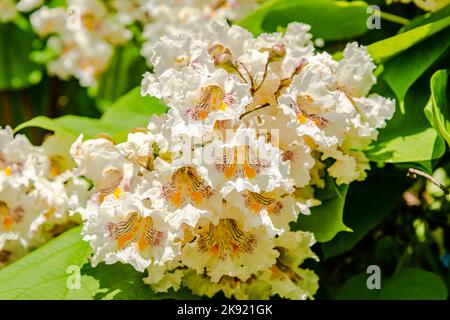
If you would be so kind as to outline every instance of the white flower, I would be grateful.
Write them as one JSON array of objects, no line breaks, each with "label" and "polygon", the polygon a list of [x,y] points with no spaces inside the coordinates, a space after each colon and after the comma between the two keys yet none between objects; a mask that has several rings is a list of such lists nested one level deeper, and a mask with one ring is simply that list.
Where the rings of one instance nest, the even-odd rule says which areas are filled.
[{"label": "white flower", "polygon": [[17,12],[15,2],[12,0],[0,0],[0,22],[5,23],[9,22],[15,19]]},{"label": "white flower", "polygon": [[60,233],[78,221],[77,217],[69,214],[76,212],[79,207],[84,206],[83,199],[87,199],[88,193],[88,186],[84,181],[74,176],[66,167],[62,155],[50,153],[47,141],[41,146],[33,146],[23,134],[14,136],[11,128],[0,129],[0,251],[5,250],[10,252],[8,262],[30,249],[34,248],[51,239],[55,233]]},{"label": "white flower", "polygon": [[20,0],[16,5],[18,10],[21,11],[28,12],[33,10],[43,5],[44,4],[44,0]]},{"label": "white flower", "polygon": [[350,95],[357,97],[365,96],[376,82],[376,77],[373,75],[373,71],[376,67],[367,51],[366,47],[361,47],[356,43],[349,43],[343,51],[344,57],[339,63],[339,65],[336,70],[339,86],[343,88]]},{"label": "white flower", "polygon": [[218,282],[223,275],[236,277],[244,281],[248,279],[251,275],[272,265],[278,255],[277,251],[273,249],[274,244],[267,234],[264,228],[253,229],[244,231],[237,221],[232,219],[221,219],[217,225],[212,224],[209,220],[205,219],[200,221],[194,232],[198,238],[192,243],[185,245],[182,251],[182,262],[200,274],[205,270],[213,282]]},{"label": "white flower", "polygon": [[131,38],[131,32],[113,20],[103,3],[97,0],[69,0],[67,8],[63,7],[49,8],[45,5],[31,15],[30,19],[33,27],[41,37],[51,36],[48,40],[48,45],[58,57],[48,63],[48,69],[50,73],[66,80],[73,76],[77,78],[82,86],[95,86],[99,78],[107,68],[114,50],[114,46],[122,44]]},{"label": "white flower", "polygon": [[83,239],[89,242],[94,249],[94,255],[91,262],[95,265],[103,260],[108,264],[117,262],[130,263],[137,271],[143,271],[152,264],[161,266],[175,258],[179,252],[179,248],[173,241],[174,235],[168,224],[164,222],[164,212],[150,209],[147,214],[142,214],[145,204],[130,193],[123,193],[121,202],[112,197],[107,198],[99,207],[88,208],[83,231]]}]

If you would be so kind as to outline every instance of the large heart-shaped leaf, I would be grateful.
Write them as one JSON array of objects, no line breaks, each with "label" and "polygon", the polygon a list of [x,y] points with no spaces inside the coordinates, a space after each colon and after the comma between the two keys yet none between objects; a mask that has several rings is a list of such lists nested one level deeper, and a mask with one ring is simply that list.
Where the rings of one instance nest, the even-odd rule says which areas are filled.
[{"label": "large heart-shaped leaf", "polygon": [[67,299],[71,298],[82,299],[92,299],[92,294],[99,288],[90,278],[86,278],[81,279],[81,287],[72,289],[68,285],[71,276],[76,276],[76,270],[80,270],[82,266],[86,263],[91,251],[89,245],[82,240],[80,233],[81,227],[77,227],[65,233],[7,267],[0,271],[0,299],[28,299],[32,300],[43,299]]}]

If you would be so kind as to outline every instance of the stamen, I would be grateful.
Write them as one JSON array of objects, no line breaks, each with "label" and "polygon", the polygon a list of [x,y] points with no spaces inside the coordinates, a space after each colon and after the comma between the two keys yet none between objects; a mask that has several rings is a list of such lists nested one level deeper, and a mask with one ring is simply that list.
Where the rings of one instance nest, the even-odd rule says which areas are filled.
[{"label": "stamen", "polygon": [[209,253],[218,257],[219,260],[225,260],[229,258],[234,258],[238,257],[242,254],[252,254],[257,242],[256,235],[250,232],[245,232],[240,229],[236,221],[232,219],[221,219],[217,225],[210,224],[205,231],[201,231],[198,241],[198,247],[200,252]]},{"label": "stamen", "polygon": [[[234,147],[230,152],[225,152],[220,162],[216,163],[215,167],[217,171],[223,173],[226,178],[229,179],[240,177],[244,178],[251,179],[255,178],[262,170],[270,166],[270,161],[263,159],[261,159],[257,156],[254,153],[247,145],[244,149],[238,147]],[[234,158],[232,158],[228,155],[232,153]]]},{"label": "stamen", "polygon": [[12,172],[11,168],[9,166],[5,166],[3,170],[6,176],[11,176]]},{"label": "stamen", "polygon": [[108,226],[109,235],[111,239],[116,240],[120,249],[124,249],[134,243],[136,243],[140,251],[145,250],[148,246],[155,247],[160,245],[164,234],[163,232],[159,231],[153,227],[153,221],[151,217],[143,217],[135,212],[130,214],[126,219],[117,223],[110,223]]},{"label": "stamen", "polygon": [[258,213],[265,208],[270,214],[277,214],[282,210],[283,206],[281,202],[271,197],[266,195],[248,191],[242,194],[242,195],[245,200],[246,207],[247,205],[253,213]]},{"label": "stamen", "polygon": [[162,187],[161,194],[164,198],[177,208],[183,207],[189,203],[193,204],[197,206],[201,205],[203,201],[213,196],[214,192],[212,188],[206,184],[204,180],[199,177],[195,169],[191,167],[182,167],[175,172],[172,176],[171,181]]},{"label": "stamen", "polygon": [[293,108],[294,109],[296,113],[298,118],[298,122],[302,124],[306,123],[308,119],[314,122],[316,126],[322,130],[325,129],[329,121],[323,117],[320,116],[312,113],[308,113],[303,107],[304,104],[310,103],[312,102],[312,98],[310,96],[306,95],[299,95],[297,98],[297,102],[292,104],[291,103],[291,108]]},{"label": "stamen", "polygon": [[225,98],[225,95],[223,91],[219,86],[212,85],[207,87],[202,88],[201,91],[198,104],[192,108],[188,109],[186,113],[191,120],[196,121],[200,120],[204,121],[208,116],[210,112],[219,110],[224,111],[227,109],[228,105],[224,102]]}]

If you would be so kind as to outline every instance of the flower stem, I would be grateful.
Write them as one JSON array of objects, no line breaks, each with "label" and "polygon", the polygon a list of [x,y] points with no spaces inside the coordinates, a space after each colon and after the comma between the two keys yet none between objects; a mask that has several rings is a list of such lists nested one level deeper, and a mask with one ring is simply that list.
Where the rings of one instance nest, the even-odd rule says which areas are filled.
[{"label": "flower stem", "polygon": [[381,11],[380,12],[381,18],[388,21],[399,24],[404,25],[406,25],[410,23],[410,20],[393,14]]}]

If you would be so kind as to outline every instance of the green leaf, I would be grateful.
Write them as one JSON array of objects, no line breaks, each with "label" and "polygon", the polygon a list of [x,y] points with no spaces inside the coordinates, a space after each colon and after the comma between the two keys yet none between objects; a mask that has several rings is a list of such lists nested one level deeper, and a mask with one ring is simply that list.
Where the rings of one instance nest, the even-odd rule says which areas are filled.
[{"label": "green leaf", "polygon": [[382,289],[378,297],[381,300],[447,300],[447,289],[444,281],[437,275],[433,273],[416,268],[405,268],[390,278],[384,285],[382,283]]},{"label": "green leaf", "polygon": [[0,271],[0,299],[15,299],[13,300],[24,299],[36,300],[39,299],[64,299],[76,296],[78,298],[89,298],[89,293],[96,288],[92,284],[88,279],[84,279],[84,287],[76,292],[71,293],[67,285],[69,278],[72,274],[67,272],[69,267],[75,268],[80,268],[86,261],[91,252],[89,245],[82,240],[80,234],[81,226],[68,231],[38,249]]},{"label": "green leaf", "polygon": [[327,176],[325,189],[320,189],[315,193],[316,198],[322,201],[322,205],[311,208],[311,215],[301,215],[298,221],[294,225],[294,230],[303,230],[313,232],[318,242],[326,242],[332,239],[341,231],[351,232],[352,230],[343,224],[343,213],[346,196],[348,188],[348,185],[343,185],[337,186],[332,178]]},{"label": "green leaf", "polygon": [[443,300],[447,299],[447,289],[444,281],[436,274],[416,268],[406,268],[387,279],[381,279],[381,289],[375,289],[371,290],[367,288],[367,280],[370,275],[364,273],[351,277],[338,291],[334,298],[341,300],[407,300]]},{"label": "green leaf", "polygon": [[293,21],[297,21],[310,24],[312,28],[311,31],[314,36],[322,38],[327,41],[346,39],[364,34],[368,31],[366,26],[367,14],[367,3],[360,1],[354,1],[350,2],[344,1],[320,0],[273,0],[265,3],[256,10],[237,23],[247,29],[256,35],[265,32],[271,32],[276,31],[279,26],[285,27],[289,23]]},{"label": "green leaf", "polygon": [[158,99],[153,97],[140,95],[140,88],[136,87],[118,100],[104,113],[101,120],[103,124],[112,128],[117,132],[128,130],[138,127],[147,126],[149,122],[150,118],[153,114],[159,115],[167,111],[167,107]]},{"label": "green leaf", "polygon": [[427,13],[423,15],[417,17],[413,19],[410,23],[405,26],[401,28],[400,32],[404,32],[423,25],[440,20],[449,16],[450,16],[450,4],[436,12],[431,13]]},{"label": "green leaf", "polygon": [[22,29],[10,22],[9,24],[0,24],[0,83],[0,91],[14,89],[14,90],[29,86],[38,83],[42,78],[42,67],[38,65],[30,60],[30,55],[32,51],[32,47],[33,41],[37,40],[36,36],[31,31]]},{"label": "green leaf", "polygon": [[[129,131],[136,127],[147,126],[152,114],[163,114],[168,108],[157,99],[147,96],[141,97],[139,91],[140,89],[137,87],[118,100],[100,119],[94,119],[85,117],[69,115],[54,119],[42,116],[34,118],[22,124],[15,128],[15,132],[30,127],[38,127],[69,137],[74,141],[81,133],[88,139],[94,138],[101,133],[105,133],[110,135],[118,142],[125,140]],[[67,147],[70,148],[70,142]]]},{"label": "green leaf", "polygon": [[443,19],[415,28],[386,39],[373,43],[368,46],[368,50],[375,62],[378,62],[386,60],[404,51],[423,40],[450,26],[450,16]]},{"label": "green leaf", "polygon": [[61,134],[65,136],[72,136],[74,141],[82,132],[87,138],[93,138],[100,133],[109,133],[112,131],[102,124],[100,120],[77,116],[69,115],[54,119],[43,116],[39,116],[24,123],[15,128],[15,132],[30,127],[37,127],[52,131],[56,134]]},{"label": "green leaf", "polygon": [[101,78],[97,95],[97,103],[100,110],[104,111],[113,105],[113,102],[132,89],[140,85],[141,79],[140,75],[141,75],[146,71],[147,67],[145,61],[140,54],[138,48],[132,43],[128,43],[127,45],[117,48],[109,67],[105,73]]},{"label": "green leaf", "polygon": [[[350,277],[345,284],[337,290],[337,293],[333,297],[333,299],[338,300],[375,300],[378,295],[378,290],[369,290],[367,287],[367,278],[371,275],[364,273],[363,273]],[[383,282],[380,284],[383,285]]]},{"label": "green leaf", "polygon": [[446,92],[448,75],[446,70],[437,70],[430,79],[431,95],[432,121],[437,132],[447,141],[450,147],[450,129],[449,112],[447,108]]},{"label": "green leaf", "polygon": [[96,295],[108,291],[105,289],[101,289],[100,286],[99,281],[92,277],[83,275],[81,277],[80,289],[70,289],[64,299],[67,300],[94,300]]},{"label": "green leaf", "polygon": [[130,265],[118,263],[111,265],[107,265],[103,263],[93,268],[88,265],[83,269],[83,273],[99,281],[101,287],[106,289],[102,293],[95,298],[100,299],[127,300],[142,300],[165,299],[196,299],[188,289],[182,288],[176,292],[172,290],[167,293],[156,294],[151,290],[150,286],[145,284],[142,280],[147,274],[137,271]]},{"label": "green leaf", "polygon": [[[424,114],[424,109],[427,103],[429,95],[429,91],[426,79],[420,79],[411,89],[406,96],[403,107],[404,113],[401,107],[397,109],[392,119],[388,121],[387,126],[380,130],[378,139],[374,142],[366,152],[367,157],[373,161],[395,163],[418,162],[427,162],[441,157],[445,152],[445,143],[437,133],[431,126]],[[384,81],[379,79],[378,88],[374,91],[388,97],[392,95],[389,89],[383,86]]]},{"label": "green leaf", "polygon": [[403,101],[408,90],[415,81],[434,63],[447,51],[450,46],[450,32],[443,31],[416,45],[390,60],[384,65],[383,77],[395,93],[399,101]]},{"label": "green leaf", "polygon": [[359,241],[382,221],[393,209],[404,191],[411,183],[403,170],[396,170],[393,167],[376,170],[372,170],[365,182],[356,182],[351,184],[348,192],[344,210],[344,223],[354,231],[351,233],[339,233],[332,241],[322,244],[324,259],[330,258],[351,250]]}]

